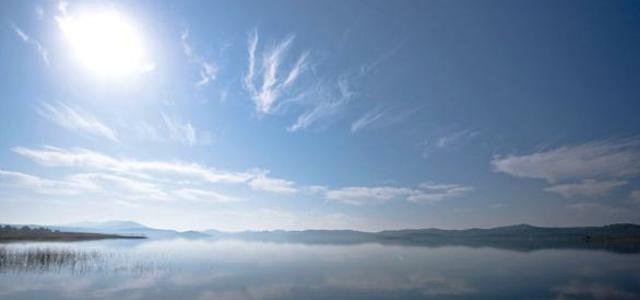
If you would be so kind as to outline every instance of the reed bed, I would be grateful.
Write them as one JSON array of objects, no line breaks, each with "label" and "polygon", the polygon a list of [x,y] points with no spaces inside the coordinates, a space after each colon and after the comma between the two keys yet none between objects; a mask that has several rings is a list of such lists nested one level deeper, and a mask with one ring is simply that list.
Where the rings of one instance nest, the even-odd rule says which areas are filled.
[{"label": "reed bed", "polygon": [[134,259],[123,253],[83,249],[72,249],[52,247],[36,247],[14,248],[0,246],[0,273],[15,272],[44,273],[61,272],[81,273],[96,272],[121,272],[144,273],[160,268],[157,264],[147,261]]}]

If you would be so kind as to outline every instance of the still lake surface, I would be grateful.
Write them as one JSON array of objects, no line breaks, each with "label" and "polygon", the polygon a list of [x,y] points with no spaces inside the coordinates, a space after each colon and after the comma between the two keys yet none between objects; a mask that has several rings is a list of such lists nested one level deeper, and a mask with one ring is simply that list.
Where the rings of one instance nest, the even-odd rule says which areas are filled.
[{"label": "still lake surface", "polygon": [[345,245],[317,245],[255,242],[232,240],[111,240],[65,243],[16,243],[0,245],[7,254],[43,250],[86,254],[76,260],[41,263],[35,262],[4,262],[0,267],[0,299],[296,299],[580,299],[640,299],[640,254],[615,253],[599,250],[548,249],[524,252],[491,248],[447,247],[427,247],[371,244]]}]

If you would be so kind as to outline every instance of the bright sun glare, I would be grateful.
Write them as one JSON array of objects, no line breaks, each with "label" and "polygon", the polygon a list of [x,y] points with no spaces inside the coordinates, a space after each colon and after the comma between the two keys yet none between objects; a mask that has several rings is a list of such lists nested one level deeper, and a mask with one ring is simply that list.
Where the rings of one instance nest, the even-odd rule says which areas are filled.
[{"label": "bright sun glare", "polygon": [[85,66],[95,72],[104,76],[115,77],[149,71],[154,67],[147,60],[142,38],[130,22],[115,10],[88,13],[77,16],[66,16],[58,20],[64,34],[77,59]]}]

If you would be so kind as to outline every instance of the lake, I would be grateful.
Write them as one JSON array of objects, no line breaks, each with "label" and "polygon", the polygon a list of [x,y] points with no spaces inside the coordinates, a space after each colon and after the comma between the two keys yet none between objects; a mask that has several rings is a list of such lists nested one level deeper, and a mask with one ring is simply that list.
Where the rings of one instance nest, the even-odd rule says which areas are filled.
[{"label": "lake", "polygon": [[[617,253],[598,250],[549,249],[525,252],[483,247],[430,247],[370,244],[342,245],[319,245],[255,242],[234,240],[176,240],[111,240],[65,243],[20,243],[0,245],[5,253],[0,264],[0,299],[7,299],[299,299],[595,299],[640,299],[640,254]],[[25,253],[39,253],[26,258]],[[46,257],[47,252],[58,254]]]}]

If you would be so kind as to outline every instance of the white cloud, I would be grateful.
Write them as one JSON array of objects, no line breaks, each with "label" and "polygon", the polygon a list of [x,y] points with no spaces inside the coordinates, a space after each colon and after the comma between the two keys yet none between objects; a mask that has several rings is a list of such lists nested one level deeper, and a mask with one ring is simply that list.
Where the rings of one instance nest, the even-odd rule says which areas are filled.
[{"label": "white cloud", "polygon": [[42,194],[53,195],[76,195],[90,191],[94,191],[96,186],[77,184],[79,183],[63,180],[51,180],[19,172],[0,170],[0,183],[5,186],[17,188],[22,188]]},{"label": "white cloud", "polygon": [[414,191],[408,188],[390,187],[348,187],[326,191],[326,199],[348,204],[357,205],[382,203],[411,195]]},{"label": "white cloud", "polygon": [[[254,169],[238,172],[220,170],[193,163],[131,160],[118,158],[84,149],[74,148],[68,149],[47,146],[33,149],[22,147],[13,147],[14,152],[44,166],[74,168],[86,171],[67,177],[64,181],[76,186],[99,187],[109,186],[106,190],[116,188],[123,193],[127,192],[133,195],[146,195],[146,199],[161,200],[182,199],[191,200],[198,197],[210,202],[232,202],[238,199],[211,191],[196,189],[192,185],[215,184],[240,184],[255,190],[287,195],[302,192],[319,195],[329,200],[356,205],[371,203],[380,203],[400,199],[416,203],[432,203],[462,196],[473,189],[470,187],[450,184],[446,185],[424,184],[414,188],[382,186],[366,187],[347,187],[334,189],[317,185],[301,186],[292,181],[268,176],[269,170]],[[45,185],[60,185],[56,182]],[[39,181],[28,178],[24,180]],[[62,186],[67,187],[66,182]]]},{"label": "white cloud", "polygon": [[131,126],[133,130],[139,138],[146,141],[157,142],[164,141],[164,137],[160,134],[159,129],[155,126],[151,124],[144,122],[139,122]]},{"label": "white cloud", "polygon": [[455,131],[441,137],[437,139],[436,146],[439,148],[444,148],[456,144],[466,142],[478,135],[478,132],[470,129],[464,129],[466,130]]},{"label": "white cloud", "polygon": [[627,183],[626,181],[614,180],[601,181],[590,179],[585,179],[578,183],[570,183],[553,185],[544,189],[546,191],[560,194],[565,197],[584,196],[592,197],[605,195],[616,188]]},{"label": "white cloud", "polygon": [[265,172],[262,174],[260,174],[250,180],[249,185],[252,189],[278,193],[285,194],[292,194],[298,192],[298,188],[296,187],[294,182],[282,179],[276,178],[270,178],[265,175],[269,172]]},{"label": "white cloud", "polygon": [[[169,135],[169,139],[178,142],[193,146],[199,143],[206,144],[210,142],[210,136],[208,132],[204,131],[197,130],[190,122],[184,122],[179,119],[175,117],[171,117],[164,114],[162,114],[163,120],[168,131]],[[146,128],[147,133],[151,133],[150,128]]]},{"label": "white cloud", "polygon": [[58,196],[83,196],[90,195],[94,200],[103,199],[112,199],[129,203],[138,203],[142,201],[186,201],[202,203],[228,203],[240,201],[240,199],[213,191],[189,187],[182,187],[187,184],[177,181],[164,182],[153,181],[153,179],[139,179],[107,173],[78,173],[66,176],[59,180],[44,179],[40,177],[22,173],[0,170],[0,185],[12,188],[22,189],[26,192],[31,192],[45,195]]},{"label": "white cloud", "polygon": [[409,196],[407,200],[411,202],[418,203],[422,203],[426,204],[439,202],[453,198],[459,197],[473,190],[473,187],[457,185],[453,184],[443,185],[423,185],[419,186],[423,189]]},{"label": "white cloud", "polygon": [[400,199],[415,203],[428,204],[442,201],[453,198],[460,197],[474,189],[471,187],[451,184],[445,185],[422,184],[417,188],[393,187],[389,186],[375,187],[347,187],[333,190],[327,189],[325,196],[328,200],[332,200],[347,204],[357,205],[383,203]]},{"label": "white cloud", "polygon": [[12,28],[18,37],[25,43],[34,47],[35,47],[43,61],[44,61],[46,65],[50,64],[48,51],[47,50],[40,42],[28,35],[21,29],[14,24],[11,24]]},{"label": "white cloud", "polygon": [[205,167],[194,163],[149,161],[144,161],[120,159],[86,149],[78,148],[66,149],[48,146],[38,149],[33,149],[22,147],[15,147],[11,150],[22,156],[30,159],[42,165],[50,167],[73,167],[90,170],[104,171],[125,174],[144,178],[155,177],[179,177],[194,178],[213,183],[222,183],[237,184],[247,182],[255,176],[255,172],[228,172]]},{"label": "white cloud", "polygon": [[43,8],[41,6],[37,5],[34,8],[35,13],[38,20],[42,20],[44,18],[45,12]]},{"label": "white cloud", "polygon": [[164,187],[154,183],[137,179],[128,178],[128,177],[111,174],[99,173],[79,173],[67,177],[67,180],[84,185],[99,187],[102,192],[115,194],[122,198],[133,200],[139,200],[141,199],[159,201],[170,201],[171,199],[166,191],[164,191]]},{"label": "white cloud", "polygon": [[640,139],[636,137],[624,139],[614,139],[590,142],[573,146],[565,146],[554,149],[535,152],[523,155],[509,155],[495,156],[491,162],[495,171],[518,177],[540,179],[546,180],[550,185],[545,191],[557,193],[565,197],[585,196],[589,197],[602,196],[627,183],[625,179],[640,175]]},{"label": "white cloud", "polygon": [[426,158],[436,152],[440,152],[453,147],[460,147],[470,142],[474,138],[479,135],[478,131],[470,129],[464,129],[462,130],[450,131],[437,137],[433,139],[435,142],[430,141],[430,139],[426,139],[423,144],[423,148],[422,157]]},{"label": "white cloud", "polygon": [[354,133],[363,129],[367,127],[383,117],[387,113],[378,107],[371,110],[367,112],[359,118],[352,123],[351,128],[351,132]]},{"label": "white cloud", "polygon": [[380,106],[372,109],[368,111],[356,120],[352,122],[350,130],[353,133],[363,130],[367,128],[380,128],[392,125],[402,121],[410,116],[419,110],[421,108],[417,108],[403,111],[393,110],[388,108],[384,109]]},{"label": "white cloud", "polygon": [[181,35],[181,42],[183,49],[183,51],[189,62],[190,63],[198,65],[200,69],[200,79],[194,84],[198,87],[203,87],[207,85],[216,79],[218,71],[218,67],[214,62],[205,60],[193,50],[192,46],[189,43],[189,31],[185,30]]},{"label": "white cloud", "polygon": [[338,81],[335,87],[327,85],[319,85],[316,89],[316,91],[309,96],[314,98],[313,108],[301,114],[294,123],[287,128],[288,131],[293,132],[305,129],[322,119],[335,114],[352,99],[354,93],[350,88],[348,80],[346,76],[341,76]]},{"label": "white cloud", "polygon": [[184,188],[171,193],[175,196],[180,199],[194,201],[206,202],[211,203],[228,203],[240,201],[240,199],[233,197],[227,196],[214,191],[198,189],[188,188]]},{"label": "white cloud", "polygon": [[62,103],[59,102],[54,104],[42,103],[36,109],[38,114],[62,127],[73,130],[86,133],[94,136],[106,138],[115,142],[119,142],[116,131],[103,124],[96,117],[91,114],[78,109],[72,108]]},{"label": "white cloud", "polygon": [[500,172],[518,177],[544,179],[551,183],[564,180],[605,177],[610,178],[621,178],[633,176],[640,173],[640,140],[634,139],[599,141],[591,142],[574,146],[567,146],[545,151],[536,152],[524,155],[516,155],[496,156],[491,162],[496,172]]},{"label": "white cloud", "polygon": [[[287,71],[280,68],[295,37],[293,34],[289,36],[280,42],[263,51],[261,56],[257,55],[259,39],[258,30],[254,30],[249,36],[248,41],[248,70],[244,80],[244,85],[255,104],[257,113],[268,114],[273,112],[279,99],[290,91],[292,86],[307,69],[309,52],[303,52],[298,58],[293,66]],[[262,64],[258,68],[258,57]],[[260,82],[256,82],[257,78],[262,77]],[[286,74],[282,77],[282,72]]]}]

